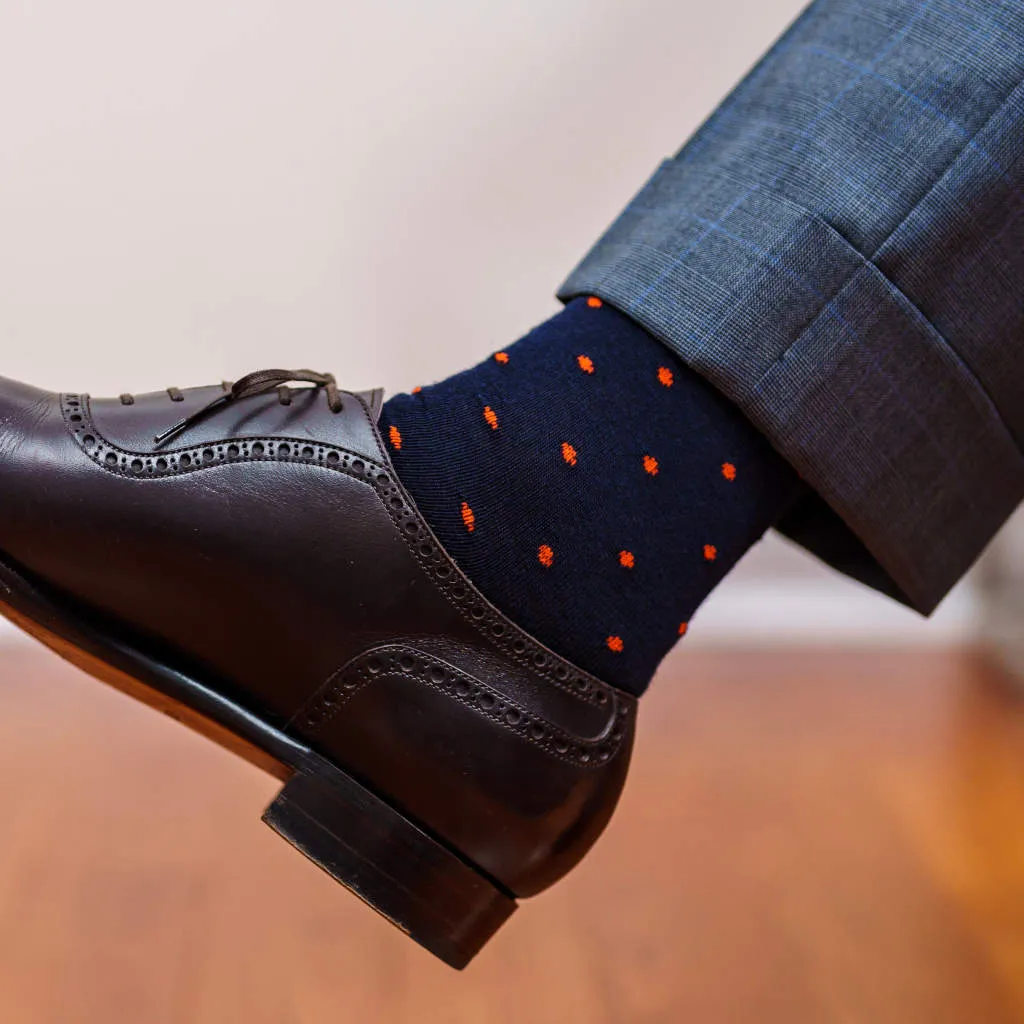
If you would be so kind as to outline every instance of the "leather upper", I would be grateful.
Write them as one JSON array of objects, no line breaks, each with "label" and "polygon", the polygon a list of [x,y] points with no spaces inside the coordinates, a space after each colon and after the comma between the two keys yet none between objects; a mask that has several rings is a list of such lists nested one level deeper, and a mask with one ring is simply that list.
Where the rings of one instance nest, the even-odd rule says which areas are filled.
[{"label": "leather upper", "polygon": [[85,609],[272,723],[303,739],[463,853],[517,895],[531,895],[568,871],[596,839],[611,814],[625,778],[635,721],[635,700],[571,665],[529,637],[484,599],[445,554],[397,479],[376,427],[382,393],[342,393],[341,410],[333,413],[319,388],[266,394],[223,403],[160,449],[153,438],[225,392],[221,386],[95,401],[84,395],[58,395],[0,379],[0,557],[9,557]]}]

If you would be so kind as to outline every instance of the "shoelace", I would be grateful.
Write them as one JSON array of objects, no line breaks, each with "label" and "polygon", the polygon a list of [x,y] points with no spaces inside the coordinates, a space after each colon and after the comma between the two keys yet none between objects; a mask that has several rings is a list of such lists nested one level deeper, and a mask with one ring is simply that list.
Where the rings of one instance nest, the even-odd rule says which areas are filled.
[{"label": "shoelace", "polygon": [[331,413],[342,412],[343,405],[340,392],[333,375],[307,370],[268,369],[251,373],[232,384],[228,390],[154,438],[155,447],[160,448],[220,407],[240,400],[265,394],[277,389],[281,403],[285,405],[290,404],[291,394],[287,387],[290,382],[310,383],[325,391]]}]

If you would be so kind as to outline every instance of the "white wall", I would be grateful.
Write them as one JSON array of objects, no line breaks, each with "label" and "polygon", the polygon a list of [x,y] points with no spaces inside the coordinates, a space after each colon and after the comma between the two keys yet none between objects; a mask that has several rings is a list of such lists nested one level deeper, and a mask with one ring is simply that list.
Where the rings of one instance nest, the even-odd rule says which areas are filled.
[{"label": "white wall", "polygon": [[[659,0],[519,0],[515,3],[190,0],[158,5],[125,0],[6,0],[0,17],[0,372],[48,386],[108,393],[230,379],[264,365],[305,365],[332,370],[349,386],[409,387],[466,366],[554,311],[553,289],[663,157],[672,153],[798,11],[799,0]],[[758,635],[780,610],[779,586],[799,603],[784,616],[793,628],[812,612],[857,635],[873,635],[882,621],[915,638],[950,636],[950,622],[927,629],[854,586],[831,587],[824,572],[778,544],[765,544],[707,609],[708,632]],[[776,600],[764,601],[764,580],[771,579]],[[959,629],[970,609],[955,614]]]}]

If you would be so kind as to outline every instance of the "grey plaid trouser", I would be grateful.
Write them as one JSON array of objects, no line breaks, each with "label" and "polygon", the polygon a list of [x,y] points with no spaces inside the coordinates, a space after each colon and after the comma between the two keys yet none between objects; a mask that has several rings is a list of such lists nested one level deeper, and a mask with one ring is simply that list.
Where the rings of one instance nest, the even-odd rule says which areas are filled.
[{"label": "grey plaid trouser", "polygon": [[665,162],[562,286],[560,298],[594,293],[634,318],[734,401],[816,491],[780,527],[836,567],[929,612],[963,573],[1024,496],[1024,4],[1015,0],[816,0],[676,156]]}]

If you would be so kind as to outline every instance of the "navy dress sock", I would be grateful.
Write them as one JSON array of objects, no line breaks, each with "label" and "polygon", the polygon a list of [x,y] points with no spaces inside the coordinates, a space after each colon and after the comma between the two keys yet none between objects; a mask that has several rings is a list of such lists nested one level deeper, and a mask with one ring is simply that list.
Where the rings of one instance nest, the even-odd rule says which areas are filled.
[{"label": "navy dress sock", "polygon": [[663,656],[688,629],[692,614],[725,574],[802,493],[801,480],[749,422],[710,385],[630,319],[595,298],[574,300],[558,315],[477,366],[434,385],[393,397],[385,406],[381,424],[399,476],[448,553],[485,596],[516,623],[563,656],[606,681],[637,694],[644,690]]}]

